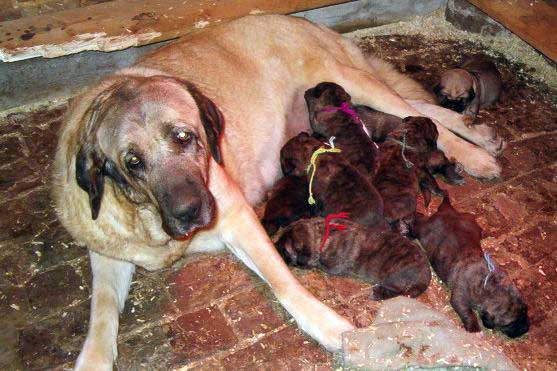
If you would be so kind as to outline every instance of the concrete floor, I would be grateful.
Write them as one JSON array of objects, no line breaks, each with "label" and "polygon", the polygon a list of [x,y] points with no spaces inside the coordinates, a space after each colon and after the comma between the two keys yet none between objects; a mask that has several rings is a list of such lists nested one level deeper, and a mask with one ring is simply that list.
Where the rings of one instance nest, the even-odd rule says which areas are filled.
[{"label": "concrete floor", "polygon": [[[59,369],[71,367],[83,342],[87,329],[91,280],[85,248],[75,245],[56,219],[49,195],[49,172],[59,128],[66,104],[30,112],[16,112],[0,120],[0,200],[2,212],[0,216],[0,362],[0,369]],[[142,369],[236,369],[331,370],[336,368],[335,358],[297,330],[288,316],[277,304],[264,284],[228,253],[212,256],[200,255],[181,262],[175,268],[152,273],[138,270],[120,324],[118,368],[123,370]],[[505,78],[505,92],[500,103],[481,114],[480,122],[495,123],[509,143],[501,159],[504,169],[502,178],[495,182],[483,183],[468,177],[463,187],[447,187],[458,210],[475,213],[484,230],[483,246],[512,277],[525,297],[531,318],[531,330],[524,338],[509,340],[486,329],[481,336],[499,347],[524,370],[557,370],[557,310],[554,303],[557,298],[557,129],[556,94],[530,78],[527,70],[499,56],[496,60]],[[442,67],[452,65],[463,55],[481,51],[481,45],[466,41],[435,41],[418,36],[381,36],[362,40],[362,48],[385,57],[429,87]],[[370,324],[379,304],[368,299],[369,286],[355,279],[329,276],[317,271],[294,271],[302,283],[319,298],[360,327]],[[443,286],[435,279],[420,299],[456,319]]]}]

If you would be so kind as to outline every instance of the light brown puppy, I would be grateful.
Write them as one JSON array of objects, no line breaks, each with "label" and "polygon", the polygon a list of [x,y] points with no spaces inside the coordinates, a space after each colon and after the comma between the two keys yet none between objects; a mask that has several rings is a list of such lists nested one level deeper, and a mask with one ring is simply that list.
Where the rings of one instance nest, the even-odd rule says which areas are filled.
[{"label": "light brown puppy", "polygon": [[[357,102],[400,117],[415,116],[425,111],[457,132],[465,127],[460,116],[434,106],[431,97],[414,82],[377,59],[366,59],[355,44],[330,30],[300,19],[282,16],[248,16],[186,37],[145,57],[134,67],[120,71],[89,90],[72,103],[61,132],[56,156],[53,193],[59,217],[75,239],[89,247],[93,274],[91,316],[87,338],[76,364],[77,369],[111,370],[117,353],[118,316],[123,307],[136,264],[152,271],[167,266],[185,253],[228,248],[270,285],[280,303],[289,311],[301,329],[331,351],[341,349],[341,333],[354,329],[351,324],[312,296],[292,275],[268,238],[253,209],[280,176],[279,149],[292,136],[310,128],[302,92],[322,81],[332,81],[342,85]],[[500,168],[488,152],[455,136],[439,124],[439,148],[451,158],[456,158],[471,174],[484,177],[499,176]],[[469,129],[467,138],[489,149],[491,144]]]},{"label": "light brown puppy", "polygon": [[464,114],[465,118],[465,122],[469,125],[473,124],[480,108],[484,108],[498,101],[500,95],[502,83],[501,76],[494,63],[484,57],[477,56],[468,58],[457,68],[446,71],[441,75],[440,82],[434,89],[440,104],[442,106]]}]

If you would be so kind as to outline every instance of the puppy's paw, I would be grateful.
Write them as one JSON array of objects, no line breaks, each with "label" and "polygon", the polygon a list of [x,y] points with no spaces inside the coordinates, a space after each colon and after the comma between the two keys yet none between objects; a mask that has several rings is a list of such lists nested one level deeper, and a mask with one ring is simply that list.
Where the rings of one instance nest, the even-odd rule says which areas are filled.
[{"label": "puppy's paw", "polygon": [[386,300],[400,295],[400,293],[394,291],[380,284],[379,284],[372,286],[372,290],[371,299],[374,300]]},{"label": "puppy's paw", "polygon": [[476,118],[470,115],[465,115],[467,114],[463,115],[463,121],[468,128],[471,128],[473,126],[475,119]]},{"label": "puppy's paw", "polygon": [[464,323],[464,327],[466,331],[471,332],[480,332],[481,330],[481,328],[476,318],[473,318],[473,319]]}]

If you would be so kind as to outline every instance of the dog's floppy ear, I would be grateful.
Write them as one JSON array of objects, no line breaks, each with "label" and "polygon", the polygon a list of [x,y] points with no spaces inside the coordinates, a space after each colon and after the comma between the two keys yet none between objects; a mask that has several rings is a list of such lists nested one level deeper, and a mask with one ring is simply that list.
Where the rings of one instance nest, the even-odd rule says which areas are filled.
[{"label": "dog's floppy ear", "polygon": [[82,124],[83,130],[81,140],[82,145],[76,156],[75,170],[76,174],[76,180],[80,188],[87,192],[93,220],[97,219],[100,209],[104,188],[104,169],[107,159],[100,149],[96,140],[96,135],[101,121],[105,114],[108,107],[107,102],[116,90],[121,87],[124,83],[117,83],[112,86],[102,91],[93,101],[85,113],[82,119]]},{"label": "dog's floppy ear", "polygon": [[186,86],[189,92],[197,104],[202,124],[204,128],[211,153],[217,163],[222,164],[222,160],[219,145],[219,141],[224,125],[224,118],[221,112],[212,101],[198,90],[196,86],[188,82],[183,82]]},{"label": "dog's floppy ear", "polygon": [[103,168],[106,160],[95,147],[88,143],[87,143],[82,146],[77,155],[76,160],[76,179],[79,186],[88,193],[89,201],[93,220],[97,219],[99,212],[104,189],[104,177]]}]

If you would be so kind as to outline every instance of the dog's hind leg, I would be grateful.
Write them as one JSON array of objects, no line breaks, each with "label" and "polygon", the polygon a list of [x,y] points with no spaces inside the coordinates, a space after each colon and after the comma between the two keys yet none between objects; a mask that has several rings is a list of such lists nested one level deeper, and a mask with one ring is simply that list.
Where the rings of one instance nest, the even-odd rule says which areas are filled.
[{"label": "dog's hind leg", "polygon": [[247,203],[243,201],[224,212],[217,226],[220,235],[229,249],[244,263],[268,283],[279,301],[294,318],[301,329],[330,351],[337,351],[341,349],[342,343],[341,333],[355,329],[349,322],[317,299],[302,286],[292,274],[271,242],[253,210]]},{"label": "dog's hind leg", "polygon": [[112,370],[114,361],[117,355],[117,338],[119,319],[119,314],[123,309],[130,286],[135,267],[132,263],[114,259],[90,251],[90,258],[93,277],[91,308],[89,329],[85,343],[76,363],[75,370]]},{"label": "dog's hind leg", "polygon": [[[331,75],[318,76],[329,81],[333,81],[344,87],[347,92],[352,96],[355,103],[367,105],[377,110],[391,114],[402,118],[410,116],[429,116],[419,111],[402,98],[393,90],[370,73],[350,66],[331,63],[335,65],[327,69]],[[430,117],[436,125],[439,135],[437,143],[439,149],[443,151],[449,159],[453,159],[462,164],[465,170],[471,175],[484,178],[494,178],[500,175],[501,169],[496,160],[486,151],[458,137],[439,123],[435,117]]]}]

